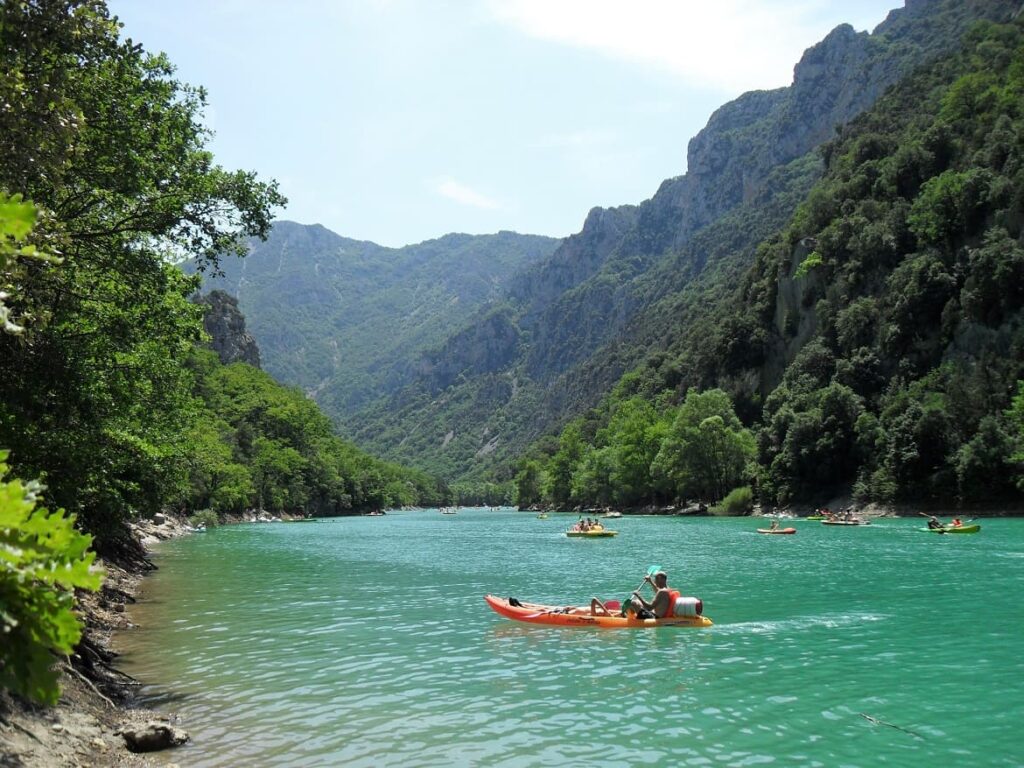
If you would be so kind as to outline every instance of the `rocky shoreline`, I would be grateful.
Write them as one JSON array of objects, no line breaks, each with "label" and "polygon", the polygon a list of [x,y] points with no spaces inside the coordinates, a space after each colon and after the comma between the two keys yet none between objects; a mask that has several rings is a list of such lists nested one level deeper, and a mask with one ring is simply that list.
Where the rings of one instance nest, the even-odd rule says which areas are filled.
[{"label": "rocky shoreline", "polygon": [[141,579],[155,568],[145,556],[148,547],[160,541],[188,534],[191,530],[184,522],[165,515],[162,522],[144,521],[131,525],[131,536],[138,546],[134,553],[118,558],[119,562],[102,561],[107,574],[100,592],[78,594],[78,611],[84,623],[83,636],[75,654],[57,662],[61,670],[61,698],[55,707],[39,706],[0,691],[0,766],[27,768],[139,766],[167,765],[164,759],[158,763],[144,752],[132,752],[128,745],[141,749],[153,746],[153,740],[179,744],[188,735],[176,726],[175,717],[159,715],[134,704],[139,682],[115,669],[116,655],[109,646],[113,632],[132,628],[126,614],[126,605],[134,602]]},{"label": "rocky shoreline", "polygon": [[[834,510],[842,510],[851,506],[858,516],[871,519],[878,518],[915,517],[922,513],[941,517],[966,516],[982,518],[1024,517],[1024,505],[1008,504],[996,507],[990,505],[922,504],[913,505],[899,504],[875,504],[858,505],[850,497],[840,497],[820,506]],[[536,504],[525,507],[519,507],[519,511],[570,514],[595,517],[614,516],[716,516],[707,504],[693,502],[682,505],[672,506],[649,505],[641,507],[582,507],[566,508],[555,505]],[[754,516],[801,518],[815,514],[816,508],[810,505],[797,505],[785,507],[764,508],[756,504],[753,511],[745,515],[730,515],[739,517]]]}]

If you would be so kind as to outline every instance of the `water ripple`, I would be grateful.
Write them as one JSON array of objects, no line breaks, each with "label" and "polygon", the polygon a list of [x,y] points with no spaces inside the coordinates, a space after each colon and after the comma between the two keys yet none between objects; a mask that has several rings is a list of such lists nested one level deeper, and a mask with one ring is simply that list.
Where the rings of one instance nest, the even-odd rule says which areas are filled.
[{"label": "water ripple", "polygon": [[[1006,681],[1023,679],[1021,636],[1004,619],[1020,612],[1014,597],[1024,585],[1024,529],[1015,521],[993,521],[981,536],[949,543],[917,534],[906,521],[889,521],[865,530],[831,531],[802,522],[798,537],[753,537],[750,521],[623,519],[615,541],[579,542],[560,536],[568,519],[479,511],[450,519],[427,512],[294,525],[234,526],[163,546],[158,574],[144,585],[148,596],[131,613],[140,630],[119,637],[128,671],[149,682],[150,701],[181,714],[195,741],[163,759],[194,766],[277,765],[425,766],[670,765],[1014,765],[1021,746],[1016,729],[1024,714],[1024,692]],[[625,596],[651,561],[662,564],[685,593],[701,595],[716,625],[708,630],[611,631],[541,627],[507,622],[488,611],[481,598],[486,591],[560,603]],[[924,739],[866,720],[861,713],[923,735]],[[987,584],[983,601],[972,585]],[[971,741],[950,736],[970,731]]]}]

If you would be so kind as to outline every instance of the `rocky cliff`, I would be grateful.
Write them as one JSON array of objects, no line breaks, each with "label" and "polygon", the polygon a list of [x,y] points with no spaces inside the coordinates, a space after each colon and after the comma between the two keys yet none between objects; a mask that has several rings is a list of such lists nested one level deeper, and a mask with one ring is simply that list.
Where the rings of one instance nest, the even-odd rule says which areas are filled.
[{"label": "rocky cliff", "polygon": [[227,364],[241,361],[260,369],[260,351],[254,338],[246,329],[245,317],[239,309],[237,299],[220,290],[215,290],[197,300],[199,304],[205,305],[204,328],[211,338],[210,346],[218,355],[222,363]]},{"label": "rocky cliff", "polygon": [[[513,283],[514,295],[527,305],[522,320],[525,328],[537,328],[531,340],[528,365],[531,375],[548,382],[618,335],[636,312],[649,302],[628,286],[666,256],[683,250],[696,232],[760,195],[773,172],[809,152],[834,134],[834,130],[873,104],[886,89],[924,61],[955,48],[968,27],[978,19],[1007,20],[1020,8],[1019,0],[911,0],[904,9],[894,10],[870,35],[843,24],[806,52],[796,66],[791,87],[746,94],[718,109],[688,146],[687,174],[664,181],[654,196],[637,207],[592,210],[579,234],[568,238],[548,262],[538,265],[534,273],[554,280]],[[593,322],[587,307],[601,307],[607,321]],[[682,270],[683,281],[691,280],[699,270]]]},{"label": "rocky cliff", "polygon": [[[345,429],[349,415],[368,401],[404,386],[420,372],[429,377],[434,370],[475,370],[477,353],[471,351],[465,361],[430,362],[434,352],[421,359],[425,351],[442,349],[449,338],[459,335],[478,311],[488,314],[495,303],[502,300],[511,277],[551,255],[560,240],[505,231],[489,235],[453,234],[396,249],[343,237],[321,226],[276,221],[266,242],[253,241],[246,259],[224,259],[222,276],[204,276],[204,287],[222,289],[237,296],[261,349],[267,371],[280,381],[304,389]],[[508,350],[516,350],[514,337],[507,336]],[[452,350],[466,350],[465,343],[456,343]]]},{"label": "rocky cliff", "polygon": [[[748,93],[718,109],[688,146],[688,172],[665,181],[651,198],[638,205],[592,209],[579,233],[493,284],[502,287],[475,305],[460,304],[459,327],[418,337],[420,342],[389,356],[401,365],[364,365],[357,398],[324,392],[319,401],[335,414],[344,412],[364,443],[387,455],[427,467],[442,467],[449,476],[479,471],[477,450],[502,435],[488,461],[501,460],[567,417],[595,404],[626,368],[682,339],[681,326],[700,322],[727,284],[733,284],[753,262],[758,243],[783,227],[823,170],[816,148],[911,70],[959,46],[964,32],[978,19],[1005,20],[1019,9],[1019,0],[910,0],[869,34],[842,24],[800,57],[790,87]],[[805,318],[789,310],[780,317],[784,330],[798,330],[779,356],[783,366],[806,333]],[[742,359],[761,353],[740,327],[732,329],[738,341],[730,354]],[[389,330],[405,317],[383,312],[378,326]],[[454,297],[434,293],[426,307],[446,306]],[[378,334],[375,348],[388,343],[387,333]],[[495,306],[509,307],[497,317]]]}]

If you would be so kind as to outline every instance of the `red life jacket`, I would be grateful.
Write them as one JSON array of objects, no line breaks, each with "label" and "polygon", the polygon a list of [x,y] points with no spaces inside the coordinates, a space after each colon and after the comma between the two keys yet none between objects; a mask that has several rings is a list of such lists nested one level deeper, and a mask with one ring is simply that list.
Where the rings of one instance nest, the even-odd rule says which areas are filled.
[{"label": "red life jacket", "polygon": [[668,609],[664,618],[673,618],[674,614],[674,608],[677,600],[682,594],[677,590],[669,590],[669,602]]}]

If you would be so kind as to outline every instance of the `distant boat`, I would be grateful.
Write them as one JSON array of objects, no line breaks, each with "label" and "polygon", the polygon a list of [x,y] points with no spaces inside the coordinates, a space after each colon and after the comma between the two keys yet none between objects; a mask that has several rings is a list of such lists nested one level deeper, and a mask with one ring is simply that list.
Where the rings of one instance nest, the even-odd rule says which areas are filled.
[{"label": "distant boat", "polygon": [[822,520],[820,521],[822,525],[849,526],[855,526],[870,525],[872,522],[865,520],[853,519],[851,520]]},{"label": "distant boat", "polygon": [[441,508],[441,514],[448,515],[453,515],[457,514],[457,510],[454,508]]},{"label": "distant boat", "polygon": [[979,532],[981,528],[980,524],[973,524],[971,525],[964,525],[958,526],[948,525],[937,528],[919,528],[918,531],[944,534],[948,533],[953,534],[973,534]]},{"label": "distant boat", "polygon": [[570,530],[565,533],[566,537],[583,538],[600,538],[613,537],[617,535],[617,531],[601,528],[593,528],[589,530]]},{"label": "distant boat", "polygon": [[601,516],[604,518],[622,518],[622,513],[618,511],[610,511]]},{"label": "distant boat", "polygon": [[375,510],[370,512],[366,513],[366,516],[383,516],[387,513],[381,510]]}]

